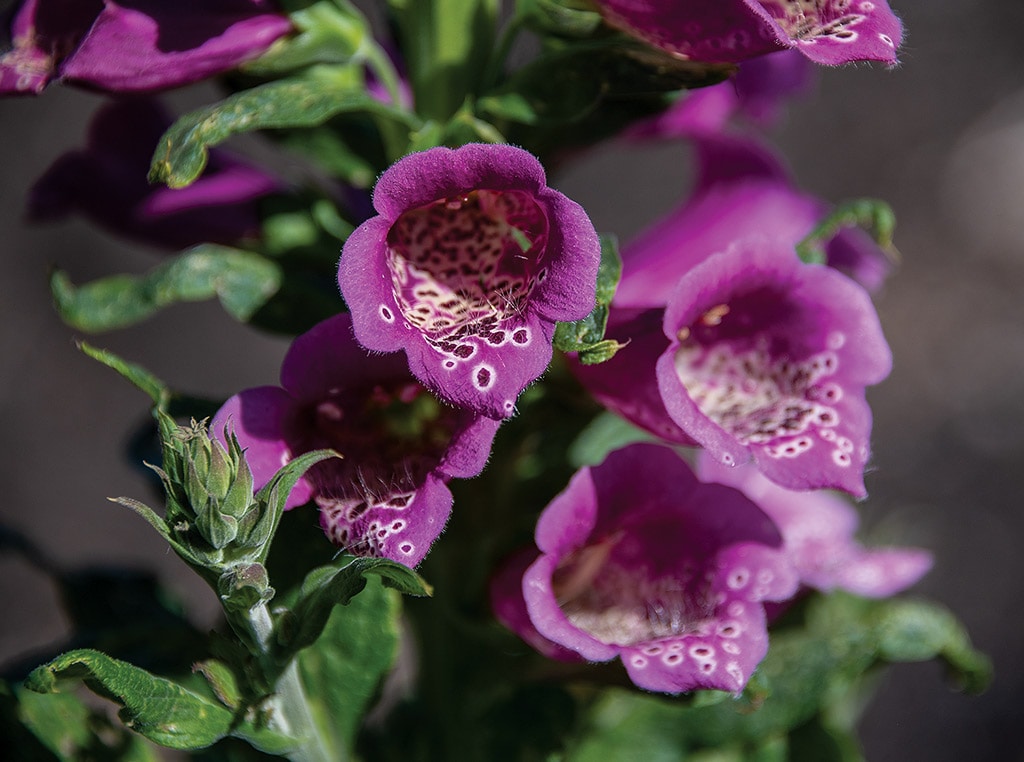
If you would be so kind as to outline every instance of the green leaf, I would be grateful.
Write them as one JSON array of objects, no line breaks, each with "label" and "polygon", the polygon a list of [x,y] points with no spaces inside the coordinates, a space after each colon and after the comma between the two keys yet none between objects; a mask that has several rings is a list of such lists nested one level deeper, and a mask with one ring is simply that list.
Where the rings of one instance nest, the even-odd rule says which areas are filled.
[{"label": "green leaf", "polygon": [[829,241],[844,228],[862,227],[870,232],[881,249],[894,261],[898,260],[899,254],[893,244],[893,235],[896,222],[894,213],[890,205],[878,199],[856,199],[839,205],[806,236],[795,248],[801,260],[808,263],[822,264],[826,262],[826,247]]},{"label": "green leaf", "polygon": [[239,320],[246,321],[277,292],[280,282],[280,270],[276,264],[255,253],[212,244],[206,244],[194,248],[175,258],[161,264],[143,276],[117,275],[97,280],[82,286],[75,287],[65,273],[58,271],[51,276],[51,290],[60,316],[69,325],[82,331],[97,332],[120,328],[139,322],[165,307],[178,302],[201,301],[217,297],[227,311]]},{"label": "green leaf", "polygon": [[657,437],[643,430],[610,411],[605,411],[593,419],[580,433],[569,449],[568,455],[570,463],[576,468],[596,465],[602,462],[610,452],[636,442],[658,441]]},{"label": "green leaf", "polygon": [[93,346],[83,341],[76,344],[83,353],[112,369],[149,397],[157,408],[165,409],[170,400],[170,392],[166,385],[154,375],[141,366],[124,360],[110,351]]},{"label": "green leaf", "polygon": [[721,81],[735,69],[729,66],[702,64],[681,60],[650,47],[617,37],[569,43],[548,51],[511,75],[503,85],[483,95],[477,102],[478,110],[493,117],[527,125],[540,126],[578,122],[595,112],[606,101],[652,98],[683,89],[709,85]]},{"label": "green leaf", "polygon": [[337,562],[314,569],[307,575],[289,612],[283,616],[277,629],[278,661],[284,663],[300,650],[314,643],[320,636],[335,606],[348,604],[366,585],[366,575],[377,575],[386,586],[412,596],[430,596],[431,587],[411,569],[389,559],[360,557],[344,557]]},{"label": "green leaf", "polygon": [[228,735],[245,739],[261,750],[276,753],[286,751],[294,745],[292,740],[269,729],[257,727],[247,720],[238,718],[229,710],[198,695],[167,679],[155,676],[137,667],[88,648],[66,653],[49,663],[34,670],[24,682],[27,688],[38,693],[54,693],[59,691],[58,680],[79,679],[98,695],[116,702],[122,706],[119,716],[126,726],[154,742],[175,749],[203,749]]},{"label": "green leaf", "polygon": [[208,158],[208,149],[235,134],[265,129],[302,128],[316,126],[339,114],[351,112],[367,112],[392,121],[411,132],[419,127],[420,122],[414,115],[374,99],[360,87],[354,87],[349,76],[342,76],[327,67],[315,67],[303,75],[272,82],[239,92],[213,105],[187,114],[178,119],[163,136],[155,152],[149,175],[150,183],[162,182],[173,188],[186,187],[202,173]]},{"label": "green leaf", "polygon": [[569,37],[589,37],[602,26],[602,18],[592,5],[578,0],[517,0],[516,13],[530,27],[541,34],[551,34]]},{"label": "green leaf", "polygon": [[624,345],[614,340],[604,339],[610,306],[621,275],[622,264],[618,252],[617,238],[605,234],[601,238],[601,261],[597,278],[595,307],[591,314],[579,321],[559,323],[554,334],[554,347],[565,352],[577,352],[579,361],[584,364],[596,364],[608,360]]},{"label": "green leaf", "polygon": [[[16,714],[16,717],[0,716],[0,729],[7,758],[27,762],[31,760],[56,759],[62,762],[77,762],[85,759],[108,760],[112,762],[159,762],[160,758],[155,748],[142,738],[110,725],[105,714],[89,707],[75,694],[54,694],[42,695],[15,685],[12,691],[7,685],[0,685],[0,701],[4,706],[0,715]],[[26,731],[36,738],[39,744],[53,755],[49,755],[26,738]],[[16,722],[20,727],[7,726]]]},{"label": "green leaf", "polygon": [[316,724],[322,736],[329,738],[331,747],[352,749],[363,716],[376,696],[381,680],[390,671],[398,652],[399,637],[400,597],[394,590],[387,589],[379,579],[368,579],[365,588],[344,607],[334,608],[321,635],[314,643],[299,653],[299,668]]},{"label": "green leaf", "polygon": [[271,543],[271,539],[275,533],[284,509],[284,505],[290,492],[302,475],[315,464],[328,459],[342,456],[332,450],[314,450],[296,457],[283,466],[256,495],[256,501],[266,502],[266,509],[258,524],[252,531],[253,538],[263,538],[259,541],[260,551],[255,560],[260,564],[265,563]]},{"label": "green leaf", "polygon": [[334,0],[320,0],[319,2],[307,3],[288,14],[297,33],[279,39],[257,59],[247,62],[240,67],[243,73],[258,76],[273,76],[317,63],[347,63],[368,43],[369,30],[365,17],[348,3]]}]

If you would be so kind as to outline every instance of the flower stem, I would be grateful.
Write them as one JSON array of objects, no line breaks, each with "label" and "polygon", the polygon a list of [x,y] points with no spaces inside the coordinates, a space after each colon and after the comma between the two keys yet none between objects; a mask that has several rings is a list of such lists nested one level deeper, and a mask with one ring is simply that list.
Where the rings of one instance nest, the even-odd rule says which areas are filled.
[{"label": "flower stem", "polygon": [[[271,722],[276,730],[295,739],[298,745],[287,757],[293,762],[344,762],[347,758],[346,749],[329,749],[329,745],[319,732],[298,671],[297,659],[293,659],[277,679],[274,693],[269,702],[273,709]],[[261,602],[249,610],[248,623],[263,656],[269,653],[269,644],[273,629],[272,619],[265,603]]]}]

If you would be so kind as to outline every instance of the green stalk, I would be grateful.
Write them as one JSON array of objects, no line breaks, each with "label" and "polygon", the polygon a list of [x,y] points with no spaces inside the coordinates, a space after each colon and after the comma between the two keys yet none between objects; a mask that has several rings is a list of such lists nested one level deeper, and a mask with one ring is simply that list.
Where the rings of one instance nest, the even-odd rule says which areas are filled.
[{"label": "green stalk", "polygon": [[[297,658],[292,660],[276,681],[274,694],[270,700],[272,724],[276,730],[295,739],[299,745],[287,757],[292,762],[345,762],[347,755],[345,749],[330,749],[318,730],[298,672]],[[248,610],[247,624],[260,650],[260,656],[267,656],[270,651],[270,640],[273,630],[273,623],[266,603],[262,602]]]}]

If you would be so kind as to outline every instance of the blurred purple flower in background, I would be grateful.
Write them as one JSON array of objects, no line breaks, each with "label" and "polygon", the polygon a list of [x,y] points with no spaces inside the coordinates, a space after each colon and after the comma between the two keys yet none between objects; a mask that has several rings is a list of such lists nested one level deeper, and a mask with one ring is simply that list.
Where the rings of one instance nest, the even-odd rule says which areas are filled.
[{"label": "blurred purple flower in background", "polygon": [[291,23],[270,0],[178,0],[172,3],[151,0],[25,0],[15,9],[11,24],[12,49],[0,56],[0,94],[39,94],[52,79],[62,80],[109,92],[150,92],[185,85],[227,71],[262,54],[275,40],[291,31]]},{"label": "blurred purple flower in background", "polygon": [[339,285],[352,314],[356,338],[369,350],[386,352],[405,350],[412,374],[443,399],[498,419],[513,415],[518,394],[545,370],[551,358],[555,322],[582,319],[593,309],[600,252],[598,236],[582,207],[547,186],[542,166],[529,152],[507,145],[471,144],[458,149],[438,148],[406,156],[383,173],[374,190],[374,205],[379,215],[362,224],[345,242],[339,268]]},{"label": "blurred purple flower in background", "polygon": [[686,59],[707,62],[736,62],[792,47],[817,64],[835,65],[864,60],[880,61],[890,65],[897,63],[896,52],[902,40],[902,25],[883,0],[594,0],[609,23],[656,46]]},{"label": "blurred purple flower in background", "polygon": [[702,453],[698,457],[697,472],[701,478],[738,488],[771,517],[782,533],[785,552],[795,567],[803,585],[825,592],[840,589],[865,597],[882,598],[901,592],[921,579],[931,568],[933,560],[930,552],[915,548],[866,549],[853,538],[859,519],[856,510],[842,497],[826,491],[797,492],[785,489],[771,482],[751,465],[730,469]]},{"label": "blurred purple flower in background", "polygon": [[350,316],[342,314],[322,322],[293,341],[281,367],[281,387],[265,386],[243,391],[228,400],[213,419],[210,432],[223,440],[225,427],[238,436],[258,490],[292,457],[315,449],[333,448],[343,457],[316,464],[296,485],[286,502],[289,509],[312,499],[320,509],[320,522],[329,539],[350,554],[387,557],[413,567],[422,560],[446,523],[453,500],[446,483],[451,478],[476,476],[485,466],[498,422],[467,410],[444,406],[411,377],[403,357],[369,355],[353,340]]},{"label": "blurred purple flower in background", "polygon": [[110,231],[157,247],[177,250],[204,242],[231,244],[258,235],[260,228],[259,202],[268,195],[285,189],[284,183],[269,172],[246,163],[224,150],[213,149],[203,175],[186,188],[176,189],[147,183],[147,174],[155,145],[173,120],[153,98],[125,98],[107,103],[93,116],[85,148],[61,156],[34,185],[29,194],[28,217],[34,221],[49,221],[78,212]]},{"label": "blurred purple flower in background", "polygon": [[501,594],[522,595],[530,621],[505,616],[505,621],[532,643],[538,635],[591,661],[606,661],[619,656],[634,684],[648,690],[671,693],[707,688],[740,692],[769,646],[763,602],[787,600],[797,589],[796,574],[780,549],[781,536],[769,517],[736,489],[699,482],[686,464],[668,448],[640,443],[610,454],[600,466],[580,470],[545,510],[537,524],[536,539],[540,554],[524,573],[519,592],[499,584],[491,588],[499,612],[503,607]]}]

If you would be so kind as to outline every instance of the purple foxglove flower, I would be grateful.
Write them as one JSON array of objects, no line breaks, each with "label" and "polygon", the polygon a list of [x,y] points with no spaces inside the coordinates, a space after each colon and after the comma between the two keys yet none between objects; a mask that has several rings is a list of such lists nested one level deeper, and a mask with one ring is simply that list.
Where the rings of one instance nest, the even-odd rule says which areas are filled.
[{"label": "purple foxglove flower", "polygon": [[52,78],[71,81],[100,90],[115,92],[151,92],[188,84],[224,72],[260,55],[276,40],[292,29],[289,19],[276,11],[271,0],[187,0],[171,3],[154,0],[25,0],[15,14],[12,25],[13,49],[0,58],[0,93],[39,93]]},{"label": "purple foxglove flower", "polygon": [[634,124],[625,131],[624,136],[637,140],[662,139],[678,139],[706,133],[714,134],[722,131],[730,120],[737,116],[742,116],[759,127],[769,127],[777,121],[787,100],[808,90],[812,79],[812,67],[806,58],[793,51],[782,51],[778,53],[755,58],[742,64],[736,75],[726,82],[688,92],[662,113]]},{"label": "purple foxglove flower", "polygon": [[153,148],[172,120],[156,100],[135,98],[109,102],[97,112],[91,123],[86,147],[61,156],[34,185],[29,194],[28,217],[37,221],[59,219],[73,213],[80,213],[112,232],[163,248],[180,249],[204,242],[231,244],[258,234],[260,227],[259,202],[268,195],[286,189],[282,181],[263,170],[249,165],[224,150],[211,150],[205,173],[189,187],[178,189],[150,185],[146,179]]},{"label": "purple foxglove flower", "polygon": [[350,317],[343,313],[320,323],[292,343],[281,368],[281,387],[267,386],[246,390],[228,400],[212,420],[211,432],[222,439],[226,428],[235,434],[244,448],[257,490],[295,455],[322,448],[333,448],[343,456],[317,464],[296,484],[287,501],[288,509],[312,499],[320,509],[320,523],[330,540],[351,554],[386,557],[414,567],[422,560],[447,521],[453,498],[446,484],[449,479],[476,476],[484,467],[498,423],[468,410],[443,406],[411,376],[401,357],[369,355],[353,340]]},{"label": "purple foxglove flower", "polygon": [[[693,137],[698,173],[693,194],[676,210],[671,212],[623,249],[623,275],[614,300],[619,307],[663,307],[679,278],[710,255],[725,250],[735,241],[751,235],[768,237],[795,247],[829,211],[824,201],[798,190],[776,154],[752,139],[705,134]],[[881,285],[890,267],[885,253],[860,229],[844,229],[826,245],[827,262],[873,290]]]},{"label": "purple foxglove flower", "polygon": [[600,251],[595,228],[580,206],[546,185],[543,167],[529,152],[508,145],[472,144],[456,149],[436,148],[406,156],[382,174],[374,190],[374,205],[379,215],[360,225],[344,244],[338,275],[341,291],[351,311],[356,338],[368,350],[386,352],[405,351],[412,374],[443,399],[498,419],[514,414],[517,395],[546,369],[552,354],[552,337],[556,321],[579,320],[593,310]]},{"label": "purple foxglove flower", "polygon": [[722,63],[737,62],[775,51],[794,48],[814,62],[827,65],[836,65],[863,60],[880,61],[893,66],[896,62],[896,50],[902,39],[902,27],[885,0],[594,0],[609,23],[656,46],[689,60]]},{"label": "purple foxglove flower", "polygon": [[795,492],[772,483],[751,466],[729,468],[700,453],[697,469],[699,477],[736,487],[757,504],[775,523],[782,534],[785,552],[796,569],[803,585],[825,592],[840,589],[865,597],[876,598],[888,597],[909,588],[930,570],[933,560],[931,554],[922,549],[908,548],[865,549],[853,538],[858,524],[858,514],[847,501],[831,493],[823,491]]},{"label": "purple foxglove flower", "polygon": [[782,537],[770,519],[737,489],[699,482],[688,467],[671,449],[642,443],[611,453],[601,466],[582,469],[544,511],[535,530],[540,555],[523,573],[521,591],[532,627],[542,637],[593,662],[620,657],[633,683],[647,690],[675,693],[704,688],[740,692],[769,647],[763,602],[788,600],[797,590],[797,575],[780,549]]},{"label": "purple foxglove flower", "polygon": [[711,256],[680,279],[666,309],[663,328],[670,344],[657,362],[656,371],[661,396],[670,417],[715,458],[730,466],[753,460],[769,479],[790,489],[836,488],[864,497],[863,472],[868,457],[871,414],[864,397],[865,386],[881,382],[891,369],[891,355],[869,296],[861,286],[828,266],[801,263],[791,248],[769,239],[754,238],[739,242],[728,251]]}]

